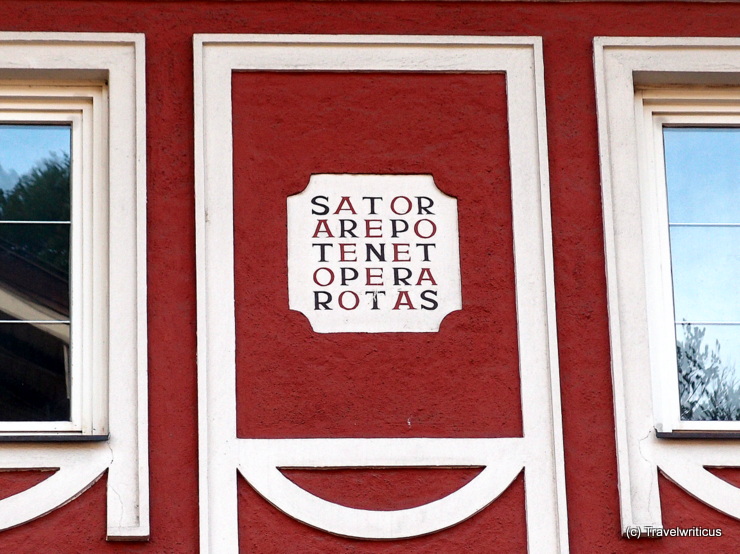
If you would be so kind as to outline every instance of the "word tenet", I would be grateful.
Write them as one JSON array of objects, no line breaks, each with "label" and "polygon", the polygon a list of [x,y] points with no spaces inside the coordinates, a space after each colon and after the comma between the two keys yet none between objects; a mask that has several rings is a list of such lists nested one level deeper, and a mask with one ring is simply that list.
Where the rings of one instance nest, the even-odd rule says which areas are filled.
[{"label": "word tenet", "polygon": [[314,175],[305,191],[288,199],[289,306],[304,313],[317,332],[407,332],[436,331],[443,317],[461,304],[456,200],[439,192],[430,176],[384,175]]}]

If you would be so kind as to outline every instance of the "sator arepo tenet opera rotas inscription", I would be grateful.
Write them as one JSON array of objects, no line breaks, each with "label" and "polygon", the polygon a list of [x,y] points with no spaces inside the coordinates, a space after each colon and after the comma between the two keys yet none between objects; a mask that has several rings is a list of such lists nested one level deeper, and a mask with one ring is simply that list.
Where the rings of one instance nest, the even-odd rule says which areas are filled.
[{"label": "sator arepo tenet opera rotas inscription", "polygon": [[312,176],[305,190],[288,198],[288,256],[290,308],[301,312],[308,318],[315,332],[436,332],[443,318],[452,311],[461,309],[461,296],[457,200],[440,192],[430,175],[367,175],[321,174]]}]

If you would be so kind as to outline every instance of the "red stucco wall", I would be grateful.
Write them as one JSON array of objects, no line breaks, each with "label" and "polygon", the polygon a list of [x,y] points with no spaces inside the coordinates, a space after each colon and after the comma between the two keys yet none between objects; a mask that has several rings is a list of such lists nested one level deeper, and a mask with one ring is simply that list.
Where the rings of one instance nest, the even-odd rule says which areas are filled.
[{"label": "red stucco wall", "polygon": [[[235,187],[235,246],[238,418],[240,437],[521,436],[510,188],[504,75],[302,74],[240,74],[233,78]],[[312,173],[432,174],[439,189],[458,199],[464,309],[446,317],[438,333],[315,334],[303,315],[287,308],[287,274],[286,197],[304,189]]]},{"label": "red stucco wall", "polygon": [[[370,86],[348,76],[237,75],[235,85],[236,151],[259,161],[253,174],[250,158],[236,159],[237,191],[237,210],[270,214],[270,219],[245,218],[236,224],[237,250],[254,237],[267,263],[237,265],[237,287],[258,287],[258,294],[237,301],[239,363],[248,369],[239,372],[239,429],[241,436],[473,436],[517,434],[520,424],[513,366],[511,291],[499,288],[497,279],[511,276],[507,223],[503,144],[481,138],[504,132],[502,83],[497,76],[443,76],[407,78],[380,76]],[[151,506],[151,543],[105,544],[105,488],[102,481],[64,507],[32,523],[0,534],[2,552],[197,552],[197,477],[192,38],[193,33],[333,33],[543,35],[548,122],[557,310],[571,548],[574,552],[733,551],[740,549],[740,523],[703,506],[663,479],[661,486],[665,525],[722,527],[723,538],[681,538],[631,542],[620,538],[610,373],[591,41],[594,35],[697,36],[734,36],[740,28],[740,5],[676,3],[552,3],[146,2],[0,1],[0,31],[139,31],[147,36],[149,342]],[[475,329],[465,329],[463,312],[446,318],[436,354],[462,360],[463,367],[496,367],[496,373],[478,372],[462,383],[439,364],[432,380],[412,353],[402,351],[392,336],[382,340],[413,373],[400,376],[381,364],[382,371],[347,376],[337,364],[321,375],[306,368],[292,376],[287,367],[319,353],[364,349],[371,358],[378,355],[350,336],[334,343],[307,334],[299,314],[284,314],[285,291],[268,273],[284,271],[284,197],[305,187],[308,172],[371,171],[427,172],[431,166],[443,191],[481,201],[499,234],[494,254],[475,232],[479,225],[460,204],[461,240],[470,253],[462,257],[463,300],[476,306]],[[243,481],[240,485],[240,543],[246,552],[516,552],[525,550],[522,478],[489,508],[455,528],[431,536],[393,543],[370,543],[334,537],[296,523],[259,498]],[[458,487],[472,477],[471,471],[400,470],[391,472],[294,472],[290,477],[320,495],[354,506],[386,508],[413,505]],[[278,358],[274,338],[300,346],[279,375],[265,370]],[[422,144],[429,131],[468,148],[457,152],[426,151]],[[456,178],[460,171],[469,172],[501,194],[493,200]],[[473,331],[485,333],[502,331],[502,352],[482,342],[462,343]],[[30,484],[29,476],[5,475],[0,483],[4,496]],[[313,125],[333,116],[343,123],[324,136],[311,136]],[[366,144],[371,129],[386,130],[391,151]],[[314,170],[317,152],[332,144],[332,155]],[[368,107],[375,117],[350,113],[354,100]],[[392,122],[412,127],[408,134],[394,134]],[[356,350],[346,362],[355,369],[362,367]],[[482,167],[471,144],[491,158]],[[413,337],[413,349],[424,349],[426,336]],[[248,324],[253,318],[270,322],[257,330]],[[281,313],[271,312],[269,302],[282,302]],[[487,286],[498,292],[495,299],[481,293]],[[410,90],[423,92],[409,105]],[[285,141],[273,132],[277,123]]]}]

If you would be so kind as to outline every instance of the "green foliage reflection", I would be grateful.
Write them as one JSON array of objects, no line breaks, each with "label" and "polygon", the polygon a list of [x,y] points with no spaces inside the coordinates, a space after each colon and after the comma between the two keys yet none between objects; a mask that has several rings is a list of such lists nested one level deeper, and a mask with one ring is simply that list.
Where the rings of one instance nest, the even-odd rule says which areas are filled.
[{"label": "green foliage reflection", "polygon": [[[70,216],[70,158],[65,153],[62,157],[54,155],[41,161],[27,173],[20,177],[14,188],[8,192],[0,190],[0,221],[68,221]],[[1,225],[0,240],[3,246],[18,255],[51,271],[66,276],[69,268],[69,225],[13,225]]]},{"label": "green foliage reflection", "polygon": [[679,390],[681,419],[693,421],[740,421],[740,384],[734,367],[723,363],[720,356],[721,348],[719,341],[715,341],[714,349],[710,349],[708,345],[702,343],[707,329],[686,323],[682,324],[683,340],[677,340],[676,348],[678,367]]}]

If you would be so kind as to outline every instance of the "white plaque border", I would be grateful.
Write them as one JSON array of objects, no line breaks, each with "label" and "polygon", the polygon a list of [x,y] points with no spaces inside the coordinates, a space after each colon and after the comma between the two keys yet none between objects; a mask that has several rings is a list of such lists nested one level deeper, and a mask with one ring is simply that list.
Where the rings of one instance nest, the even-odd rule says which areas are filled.
[{"label": "white plaque border", "polygon": [[[312,174],[306,187],[300,192],[287,198],[288,244],[288,270],[289,308],[305,315],[315,333],[331,333],[438,332],[442,321],[450,314],[462,308],[457,199],[439,189],[431,174]],[[396,218],[428,218],[440,223],[441,232],[435,235],[435,248],[429,259],[436,258],[431,262],[422,262],[416,259],[395,266],[414,270],[417,277],[422,266],[433,269],[437,280],[434,291],[443,293],[436,298],[438,308],[431,310],[418,309],[393,311],[387,307],[393,303],[393,293],[410,288],[396,284],[366,285],[363,293],[376,290],[387,296],[385,309],[367,310],[370,301],[360,293],[358,304],[364,306],[357,312],[341,308],[341,294],[331,310],[313,311],[313,291],[329,291],[336,296],[342,289],[338,275],[332,286],[305,283],[307,267],[312,269],[318,266],[316,250],[310,247],[312,243],[329,240],[308,238],[305,234],[314,231],[318,219],[331,220],[334,214],[310,215],[311,207],[304,205],[309,197],[320,192],[354,196],[358,187],[364,187],[362,194],[379,195],[385,193],[414,196],[423,193],[435,198],[435,214],[421,216],[414,207],[410,207],[411,216],[396,214]],[[360,282],[365,268],[361,247],[377,238],[388,244],[410,240],[414,243],[429,240],[424,237],[413,238],[411,225],[407,234],[397,239],[387,236],[366,238],[362,235],[353,239],[360,248],[354,255],[358,264],[343,265],[360,271]],[[339,262],[333,260],[322,264],[324,268],[332,268],[338,273]],[[420,252],[411,245],[409,257],[417,258]],[[368,209],[364,203],[356,203],[361,210]],[[369,217],[378,221],[383,218],[382,214]],[[390,280],[390,270],[382,278]],[[389,270],[391,261],[382,269]],[[390,247],[387,256],[392,256]]]},{"label": "white plaque border", "polygon": [[[196,246],[198,317],[200,531],[202,552],[238,552],[237,467],[260,493],[289,514],[330,532],[356,537],[394,539],[424,534],[447,527],[472,515],[463,502],[444,502],[456,495],[476,498],[476,512],[495,499],[506,488],[503,482],[494,487],[489,475],[500,467],[518,466],[525,470],[528,551],[568,551],[563,449],[556,335],[542,48],[541,37],[409,36],[353,35],[194,35]],[[246,71],[441,72],[502,73],[506,75],[519,353],[522,405],[523,437],[474,439],[276,439],[274,443],[237,438],[236,425],[233,240],[231,72]],[[307,448],[300,467],[415,467],[484,466],[480,476],[448,497],[419,508],[391,512],[379,521],[372,511],[344,509],[288,485],[276,467],[288,467],[297,448]],[[384,449],[381,456],[357,457],[357,452],[376,451],[369,447],[375,442]],[[454,449],[471,454],[452,464],[446,453]],[[418,520],[432,519],[432,524],[414,527],[403,523]],[[293,507],[312,514],[308,522]],[[428,510],[442,502],[445,510]],[[475,491],[487,482],[489,491]]]}]

